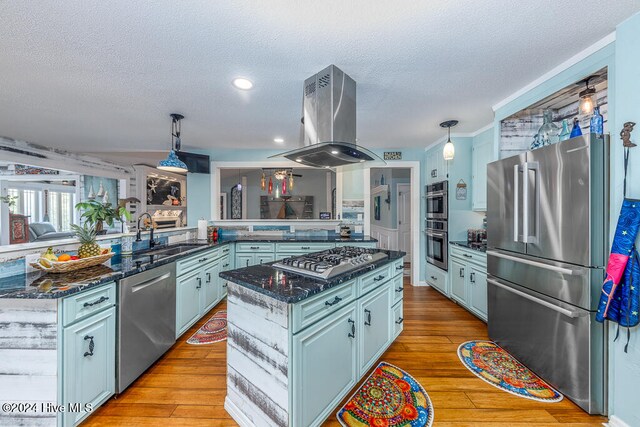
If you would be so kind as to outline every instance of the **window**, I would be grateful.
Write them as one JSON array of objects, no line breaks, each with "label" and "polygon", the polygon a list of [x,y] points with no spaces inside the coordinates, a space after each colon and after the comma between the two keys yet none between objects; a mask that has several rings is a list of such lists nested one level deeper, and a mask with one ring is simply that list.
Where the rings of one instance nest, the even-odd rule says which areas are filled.
[{"label": "window", "polygon": [[75,188],[71,187],[69,191],[54,191],[43,189],[8,188],[8,194],[14,196],[18,197],[14,213],[24,215],[29,217],[29,223],[42,222],[49,222],[55,227],[56,231],[71,231],[70,225],[74,222],[74,208],[76,201]]}]

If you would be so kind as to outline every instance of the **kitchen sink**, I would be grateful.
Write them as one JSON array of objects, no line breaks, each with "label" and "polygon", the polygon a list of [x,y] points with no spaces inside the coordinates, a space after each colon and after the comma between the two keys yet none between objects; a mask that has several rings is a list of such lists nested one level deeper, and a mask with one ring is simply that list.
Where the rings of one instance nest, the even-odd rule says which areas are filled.
[{"label": "kitchen sink", "polygon": [[196,249],[202,247],[207,246],[206,244],[190,243],[182,243],[178,244],[165,246],[155,249],[151,249],[140,252],[136,255],[147,256],[170,256],[179,254]]}]

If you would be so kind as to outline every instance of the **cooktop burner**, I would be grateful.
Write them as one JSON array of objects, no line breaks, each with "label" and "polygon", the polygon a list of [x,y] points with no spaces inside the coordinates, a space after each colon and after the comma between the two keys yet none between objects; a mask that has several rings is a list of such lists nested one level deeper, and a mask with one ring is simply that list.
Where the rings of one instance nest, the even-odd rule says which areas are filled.
[{"label": "cooktop burner", "polygon": [[380,260],[388,258],[387,254],[376,249],[355,247],[347,246],[348,247],[337,248],[315,253],[286,258],[272,265],[275,268],[296,273],[302,275],[326,280],[336,276],[362,267]]}]

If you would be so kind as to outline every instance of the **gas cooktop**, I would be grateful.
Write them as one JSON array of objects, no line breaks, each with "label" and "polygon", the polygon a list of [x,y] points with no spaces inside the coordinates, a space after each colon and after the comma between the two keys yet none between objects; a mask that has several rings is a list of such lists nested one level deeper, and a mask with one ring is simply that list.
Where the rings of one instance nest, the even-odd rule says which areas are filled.
[{"label": "gas cooktop", "polygon": [[344,273],[355,270],[378,261],[389,258],[387,254],[376,249],[354,247],[348,246],[346,247],[331,249],[320,252],[282,259],[282,260],[271,265],[277,269],[293,272],[305,276],[327,280]]}]

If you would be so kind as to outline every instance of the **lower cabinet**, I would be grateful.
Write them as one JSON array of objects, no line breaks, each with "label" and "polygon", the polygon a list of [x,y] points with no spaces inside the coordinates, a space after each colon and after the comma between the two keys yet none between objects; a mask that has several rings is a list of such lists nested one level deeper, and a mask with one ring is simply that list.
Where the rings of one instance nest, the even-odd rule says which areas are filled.
[{"label": "lower cabinet", "polygon": [[448,276],[447,271],[441,269],[427,262],[426,269],[426,281],[428,284],[447,296],[449,296],[451,291],[448,286]]},{"label": "lower cabinet", "polygon": [[336,406],[345,394],[355,386],[359,378],[358,359],[358,332],[356,327],[357,317],[357,303],[354,301],[329,317],[324,321],[316,323],[293,337],[293,372],[294,390],[293,426],[306,426],[319,425],[326,417],[326,408]]},{"label": "lower cabinet", "polygon": [[115,393],[116,312],[115,305],[111,304],[85,318],[67,326],[62,329],[62,364],[63,368],[62,383],[62,402],[65,406],[65,412],[61,414],[63,426],[76,426],[94,410]]},{"label": "lower cabinet", "polygon": [[265,263],[271,262],[276,260],[275,253],[236,253],[236,263],[235,261],[236,268],[242,268]]},{"label": "lower cabinet", "polygon": [[486,254],[472,250],[466,250],[452,245],[450,252],[451,256],[449,275],[449,279],[451,283],[451,292],[450,297],[477,316],[486,321],[487,319],[487,285]]},{"label": "lower cabinet", "polygon": [[180,276],[176,279],[176,337],[180,336],[193,324],[200,318],[201,306],[200,300],[201,296],[202,279],[200,270],[195,270],[191,272]]},{"label": "lower cabinet", "polygon": [[359,328],[361,335],[358,340],[360,344],[359,361],[359,374],[363,376],[385,349],[391,338],[391,318],[392,314],[391,299],[391,289],[388,285],[381,288],[364,297],[358,301]]},{"label": "lower cabinet", "polygon": [[218,277],[221,270],[221,263],[217,261],[204,266],[202,274],[202,286],[200,289],[202,293],[200,311],[203,315],[210,310],[217,302],[221,300],[221,296],[222,292],[221,287],[221,278]]}]

